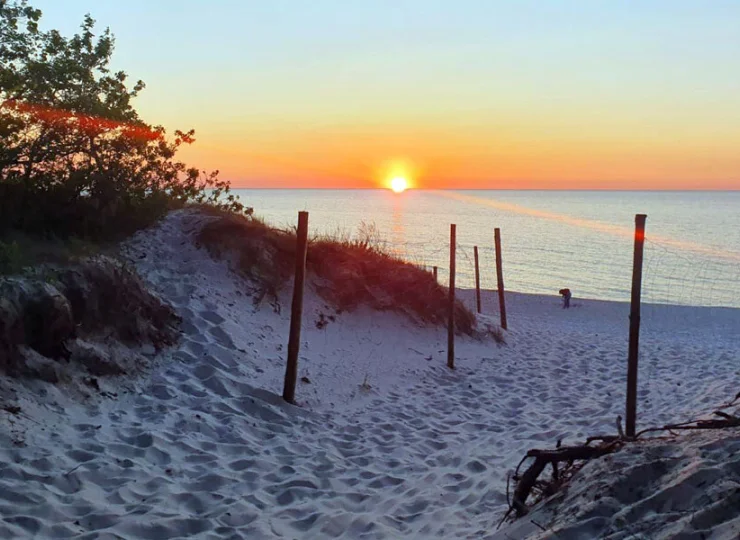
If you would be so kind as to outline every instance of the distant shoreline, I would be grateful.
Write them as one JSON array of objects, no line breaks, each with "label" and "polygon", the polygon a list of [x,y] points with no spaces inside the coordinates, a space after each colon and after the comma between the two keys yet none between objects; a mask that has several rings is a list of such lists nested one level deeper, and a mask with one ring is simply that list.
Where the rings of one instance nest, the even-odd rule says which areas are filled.
[{"label": "distant shoreline", "polygon": [[[715,306],[695,304],[672,304],[656,302],[643,301],[641,303],[642,308],[656,309],[657,310],[662,309],[709,310],[726,311],[740,313],[740,307],[726,306]],[[609,305],[624,305],[625,309],[629,309],[630,299],[620,300],[603,299],[586,297],[579,297],[574,295],[572,301],[576,304],[583,302],[592,305],[600,304]],[[532,299],[550,299],[554,302],[560,303],[562,299],[556,294],[534,293],[515,291],[517,290],[505,290],[506,297],[520,297]],[[461,294],[461,299],[471,301],[471,306],[474,299],[475,289],[464,287],[456,287],[456,291]],[[482,296],[489,295],[493,298],[497,293],[496,289],[481,289]]]}]

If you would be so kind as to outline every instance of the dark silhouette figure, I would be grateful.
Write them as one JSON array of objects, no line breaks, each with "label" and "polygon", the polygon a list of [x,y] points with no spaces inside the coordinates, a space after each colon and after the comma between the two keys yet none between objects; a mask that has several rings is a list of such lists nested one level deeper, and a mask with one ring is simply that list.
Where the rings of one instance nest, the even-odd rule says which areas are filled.
[{"label": "dark silhouette figure", "polygon": [[570,301],[572,294],[570,290],[571,289],[565,288],[560,290],[559,289],[559,293],[563,298],[563,309],[568,309],[570,306]]}]

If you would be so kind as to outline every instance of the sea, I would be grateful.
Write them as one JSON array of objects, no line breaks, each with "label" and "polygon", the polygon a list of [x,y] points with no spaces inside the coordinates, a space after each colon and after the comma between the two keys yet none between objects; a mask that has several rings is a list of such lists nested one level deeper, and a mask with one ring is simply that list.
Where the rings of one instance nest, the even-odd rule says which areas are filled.
[{"label": "sea", "polygon": [[448,285],[450,261],[450,224],[456,224],[456,286],[473,288],[475,277],[475,246],[478,250],[481,288],[496,289],[494,229],[500,229],[505,290],[558,296],[558,289],[570,288],[574,298],[629,301],[632,281],[636,214],[647,214],[641,296],[648,303],[705,306],[740,307],[740,191],[641,192],[619,191],[582,191],[410,190],[400,193],[377,189],[235,189],[242,202],[273,226],[290,228],[296,226],[298,211],[309,211],[309,231],[312,236],[333,236],[341,238],[366,238],[403,259],[431,270],[436,265],[440,282]]}]

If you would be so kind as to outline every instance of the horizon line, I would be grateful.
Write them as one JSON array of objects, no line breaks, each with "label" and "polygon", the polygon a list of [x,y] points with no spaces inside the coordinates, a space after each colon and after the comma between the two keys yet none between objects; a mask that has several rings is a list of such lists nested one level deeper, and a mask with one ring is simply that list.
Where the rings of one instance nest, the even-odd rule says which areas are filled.
[{"label": "horizon line", "polygon": [[[716,192],[720,193],[735,192],[740,192],[740,187],[736,188],[724,189],[698,188],[676,189],[630,189],[608,188],[576,188],[572,189],[564,188],[450,188],[407,188],[405,192],[422,191],[528,191],[551,192],[671,192],[675,193],[684,192]],[[232,190],[238,189],[253,190],[278,190],[282,191],[295,190],[358,191],[392,191],[388,188],[382,187],[242,187],[230,186]]]}]

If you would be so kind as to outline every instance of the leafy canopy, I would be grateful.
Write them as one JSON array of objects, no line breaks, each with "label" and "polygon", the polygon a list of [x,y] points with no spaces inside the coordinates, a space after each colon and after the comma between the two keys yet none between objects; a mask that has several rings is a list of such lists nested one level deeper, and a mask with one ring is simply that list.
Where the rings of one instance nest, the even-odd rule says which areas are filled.
[{"label": "leafy canopy", "polygon": [[194,143],[194,131],[177,131],[169,139],[163,127],[149,125],[141,119],[131,102],[146,87],[141,80],[131,85],[124,71],[112,72],[109,68],[115,40],[108,28],[96,35],[95,21],[87,14],[77,34],[67,38],[55,30],[40,30],[41,11],[30,6],[27,0],[0,0],[0,230],[17,229],[32,232],[107,238],[124,235],[155,220],[168,210],[190,202],[207,203],[240,213],[244,208],[230,191],[228,182],[220,180],[217,172],[208,173],[188,166],[176,159],[178,148]]}]

